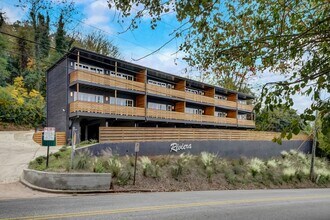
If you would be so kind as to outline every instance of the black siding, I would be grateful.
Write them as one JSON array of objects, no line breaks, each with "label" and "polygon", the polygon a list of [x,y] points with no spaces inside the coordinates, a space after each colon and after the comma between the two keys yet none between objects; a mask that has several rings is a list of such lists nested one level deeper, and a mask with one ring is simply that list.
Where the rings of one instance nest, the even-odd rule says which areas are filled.
[{"label": "black siding", "polygon": [[68,91],[68,84],[67,63],[67,59],[65,59],[60,62],[53,68],[47,73],[47,126],[51,127],[55,127],[57,132],[66,132],[68,138],[68,111],[69,111],[67,103]]}]

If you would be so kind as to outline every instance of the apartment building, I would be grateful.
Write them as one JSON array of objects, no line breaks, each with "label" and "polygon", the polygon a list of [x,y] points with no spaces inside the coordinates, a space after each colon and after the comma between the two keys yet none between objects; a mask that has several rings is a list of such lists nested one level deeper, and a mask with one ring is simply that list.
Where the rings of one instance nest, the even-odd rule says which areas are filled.
[{"label": "apartment building", "polygon": [[74,126],[78,133],[78,140],[98,139],[99,127],[119,126],[124,127],[179,127],[202,128],[221,128],[250,129],[255,127],[253,108],[253,96],[207,84],[131,63],[78,48],[73,48],[47,71],[47,126],[55,127],[57,131],[66,132],[67,140],[71,135],[71,130]]}]

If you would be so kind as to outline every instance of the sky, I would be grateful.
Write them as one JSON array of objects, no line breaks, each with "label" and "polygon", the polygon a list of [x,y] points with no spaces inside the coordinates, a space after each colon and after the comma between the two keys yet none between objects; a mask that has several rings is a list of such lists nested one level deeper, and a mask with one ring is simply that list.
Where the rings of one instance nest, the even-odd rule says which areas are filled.
[{"label": "sky", "polygon": [[[145,66],[162,71],[186,77],[193,75],[198,76],[198,72],[194,71],[189,75],[184,71],[188,66],[181,58],[185,55],[181,53],[176,53],[180,44],[183,39],[177,39],[168,44],[158,52],[138,61],[134,61],[154,51],[160,47],[172,37],[168,34],[180,25],[176,20],[175,13],[170,13],[162,17],[162,21],[158,23],[157,29],[153,30],[150,27],[150,17],[146,17],[142,19],[138,29],[131,31],[125,31],[130,23],[127,18],[124,23],[118,23],[119,12],[109,8],[107,4],[107,0],[75,0],[77,8],[81,12],[79,16],[74,17],[72,28],[81,33],[91,33],[100,31],[104,34],[117,46],[118,46],[123,58],[127,61]],[[9,22],[13,22],[19,20],[26,19],[27,15],[26,11],[16,6],[19,0],[0,0],[0,8],[5,14]],[[274,74],[270,72],[267,71],[249,80],[256,94],[264,83],[283,80],[283,76]],[[302,96],[296,95],[294,97],[295,102],[294,107],[300,113],[311,104],[310,98]],[[134,8],[133,12],[137,10],[139,8]]]}]

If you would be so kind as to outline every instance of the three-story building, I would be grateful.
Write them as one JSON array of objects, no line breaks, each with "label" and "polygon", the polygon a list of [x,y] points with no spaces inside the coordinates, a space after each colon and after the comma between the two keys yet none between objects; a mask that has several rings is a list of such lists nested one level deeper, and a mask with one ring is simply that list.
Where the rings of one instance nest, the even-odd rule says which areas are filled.
[{"label": "three-story building", "polygon": [[57,131],[65,131],[67,137],[70,137],[72,127],[76,128],[78,133],[78,140],[98,139],[99,126],[173,127],[224,128],[247,129],[255,127],[252,102],[254,97],[250,95],[218,87],[145,67],[78,48],[74,48],[47,71],[47,126],[55,127]]}]

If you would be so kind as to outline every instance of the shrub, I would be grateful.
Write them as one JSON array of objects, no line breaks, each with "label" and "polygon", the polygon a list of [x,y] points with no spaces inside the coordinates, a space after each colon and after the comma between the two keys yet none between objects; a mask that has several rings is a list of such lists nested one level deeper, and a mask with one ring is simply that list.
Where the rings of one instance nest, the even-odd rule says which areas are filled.
[{"label": "shrub", "polygon": [[253,176],[255,177],[258,172],[259,174],[262,170],[263,169],[265,168],[264,162],[261,160],[257,158],[252,158],[254,159],[251,159],[249,166],[251,170]]},{"label": "shrub", "polygon": [[178,180],[181,175],[183,174],[184,170],[185,169],[187,164],[192,160],[193,156],[192,156],[188,154],[180,154],[180,155],[177,159],[175,163],[171,168],[171,173],[173,178],[177,180]]},{"label": "shrub", "polygon": [[160,157],[159,157],[155,159],[155,164],[161,166],[159,167],[163,167],[169,165],[172,159],[173,159],[172,156],[168,155]]},{"label": "shrub", "polygon": [[106,169],[103,164],[102,160],[98,160],[96,157],[94,164],[93,162],[94,167],[93,170],[95,173],[105,173],[106,171]]},{"label": "shrub", "polygon": [[268,161],[267,162],[267,167],[272,168],[276,168],[278,165],[275,159],[273,159]]},{"label": "shrub", "polygon": [[35,160],[39,166],[40,165],[45,161],[45,158],[46,160],[45,156],[40,156],[36,158]]},{"label": "shrub", "polygon": [[295,175],[297,171],[296,169],[292,167],[287,167],[289,168],[284,168],[282,172],[283,174],[283,180],[286,182],[290,181]]},{"label": "shrub", "polygon": [[207,152],[203,152],[202,151],[201,156],[200,158],[203,165],[205,169],[208,167],[213,166],[214,164],[214,162],[217,156],[213,154]]},{"label": "shrub", "polygon": [[87,152],[82,152],[84,153],[79,153],[75,156],[74,161],[74,169],[76,169],[85,170],[89,168],[89,160],[90,158]]},{"label": "shrub", "polygon": [[122,165],[118,157],[119,156],[113,156],[108,159],[106,164],[110,173],[112,174],[112,177],[117,177],[121,170],[122,166]]},{"label": "shrub", "polygon": [[132,167],[128,167],[130,166],[126,167],[120,171],[118,175],[117,180],[118,185],[124,186],[122,185],[127,185],[128,183],[132,178],[133,174],[132,175],[133,171],[132,173]]},{"label": "shrub", "polygon": [[281,154],[282,157],[284,158],[288,156],[290,154],[286,151],[282,151]]}]

